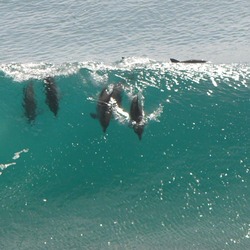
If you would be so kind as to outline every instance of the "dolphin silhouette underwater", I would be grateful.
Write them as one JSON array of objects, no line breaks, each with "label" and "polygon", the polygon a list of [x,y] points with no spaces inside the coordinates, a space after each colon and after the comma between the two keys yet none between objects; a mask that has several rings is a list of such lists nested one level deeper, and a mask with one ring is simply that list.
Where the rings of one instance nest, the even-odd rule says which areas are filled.
[{"label": "dolphin silhouette underwater", "polygon": [[24,113],[27,118],[29,123],[32,123],[35,119],[37,114],[36,111],[37,106],[35,96],[34,87],[32,82],[29,82],[26,87],[23,88],[23,104],[22,104],[24,108],[25,112]]},{"label": "dolphin silhouette underwater", "polygon": [[111,95],[111,96],[116,102],[119,108],[120,106],[121,108],[122,99],[122,95],[123,85],[121,83],[117,83],[119,84],[114,85]]},{"label": "dolphin silhouette underwater", "polygon": [[179,60],[172,58],[170,58],[170,61],[173,63],[205,63],[208,61],[204,60],[195,59],[180,61]]},{"label": "dolphin silhouette underwater", "polygon": [[131,123],[135,133],[138,135],[140,141],[142,139],[142,135],[144,131],[144,128],[145,124],[143,120],[143,112],[141,104],[139,103],[139,99],[137,94],[132,100],[130,108],[130,114],[129,112]]},{"label": "dolphin silhouette underwater", "polygon": [[109,125],[112,115],[112,109],[111,98],[113,98],[116,102],[119,107],[121,105],[122,97],[121,92],[122,94],[122,85],[120,84],[116,84],[113,88],[111,92],[112,93],[109,93],[107,88],[106,87],[102,89],[101,93],[99,95],[96,108],[96,113],[90,113],[91,117],[95,119],[98,119],[102,128],[104,133],[105,133],[107,128]]},{"label": "dolphin silhouette underwater", "polygon": [[46,98],[46,103],[50,109],[54,114],[56,116],[57,116],[59,108],[59,104],[58,89],[56,84],[53,78],[51,77],[47,77],[44,79],[44,83]]}]

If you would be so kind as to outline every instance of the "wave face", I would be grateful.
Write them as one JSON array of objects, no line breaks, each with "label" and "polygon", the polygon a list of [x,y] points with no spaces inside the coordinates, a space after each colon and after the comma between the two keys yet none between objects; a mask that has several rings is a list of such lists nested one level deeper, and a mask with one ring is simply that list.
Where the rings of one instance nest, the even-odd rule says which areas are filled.
[{"label": "wave face", "polygon": [[[0,150],[0,196],[1,204],[0,249],[7,249],[248,249],[250,233],[249,171],[250,167],[250,64],[180,64],[162,63],[143,58],[127,58],[109,65],[96,62],[71,63],[58,65],[48,64],[1,64],[0,69]],[[105,134],[98,121],[91,118],[90,113],[95,112],[98,96],[104,86],[112,86],[119,83],[123,84],[123,93],[122,110],[115,112]],[[127,116],[132,98],[138,93],[145,113],[146,124],[141,142],[128,124]],[[46,102],[44,80],[48,75],[54,78],[58,93],[59,107],[56,117],[50,110]],[[36,106],[36,117],[31,123],[26,118],[23,103],[23,89],[29,82],[33,82]]]}]

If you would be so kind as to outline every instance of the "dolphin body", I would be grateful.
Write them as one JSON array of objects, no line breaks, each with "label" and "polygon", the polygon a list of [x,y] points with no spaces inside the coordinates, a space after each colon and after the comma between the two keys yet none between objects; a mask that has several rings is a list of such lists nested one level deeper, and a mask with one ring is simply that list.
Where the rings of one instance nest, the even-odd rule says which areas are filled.
[{"label": "dolphin body", "polygon": [[104,134],[105,133],[107,128],[109,125],[112,113],[110,104],[109,103],[111,98],[112,92],[110,95],[107,91],[107,88],[103,88],[99,96],[96,108],[96,113],[90,113],[91,117],[95,119],[98,119],[103,129]]},{"label": "dolphin body", "polygon": [[139,99],[137,94],[132,100],[130,108],[130,114],[129,112],[131,122],[135,133],[138,135],[140,141],[142,139],[142,135],[144,130],[144,125],[145,125],[143,121],[143,112],[141,104],[139,103]]},{"label": "dolphin body", "polygon": [[176,60],[178,59],[170,58],[170,61],[173,63],[205,63],[208,61],[204,60],[194,59],[182,61]]},{"label": "dolphin body", "polygon": [[118,107],[121,107],[122,99],[122,95],[123,85],[121,83],[117,83],[119,84],[116,84],[113,88],[111,95],[112,98],[115,99],[116,103],[117,103]]},{"label": "dolphin body", "polygon": [[36,111],[37,106],[35,98],[35,94],[33,84],[32,82],[31,82],[27,84],[27,86],[23,88],[23,104],[22,104],[24,108],[25,112],[24,113],[27,118],[29,123],[32,123],[35,119],[37,114]]},{"label": "dolphin body", "polygon": [[122,98],[122,88],[123,90],[122,84],[119,83],[114,86],[112,92],[110,93],[108,93],[108,89],[106,87],[102,89],[102,90],[99,96],[96,108],[96,113],[90,113],[91,117],[95,119],[98,119],[102,127],[104,133],[105,133],[107,128],[109,125],[112,115],[112,111],[111,98],[115,99],[116,102],[119,107],[121,106]]},{"label": "dolphin body", "polygon": [[46,77],[44,80],[45,91],[46,97],[46,103],[49,107],[51,111],[52,112],[53,112],[56,117],[59,109],[59,102],[58,91],[57,86],[53,78],[51,77]]}]

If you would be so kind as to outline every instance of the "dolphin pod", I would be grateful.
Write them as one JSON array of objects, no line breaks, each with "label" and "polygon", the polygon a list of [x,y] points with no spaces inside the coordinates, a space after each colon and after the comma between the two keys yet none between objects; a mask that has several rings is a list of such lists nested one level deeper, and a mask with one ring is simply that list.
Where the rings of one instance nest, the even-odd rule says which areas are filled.
[{"label": "dolphin pod", "polygon": [[[107,87],[104,87],[99,95],[96,107],[96,113],[90,113],[90,116],[95,119],[98,119],[104,133],[105,133],[109,125],[110,121],[112,117],[112,110],[113,108],[112,103],[112,99],[114,100],[118,107],[121,107],[122,97],[122,91],[123,87],[120,83],[115,85],[114,86],[112,90],[113,91],[108,91]],[[134,131],[138,136],[139,140],[141,140],[144,129],[145,123],[143,119],[144,116],[142,106],[140,102],[139,103],[139,98],[137,94],[132,100],[131,102],[130,111],[128,115],[129,117],[131,126],[134,130]]]},{"label": "dolphin pod", "polygon": [[[23,101],[22,105],[24,109],[24,114],[28,120],[29,123],[33,123],[35,121],[37,114],[37,106],[36,97],[34,89],[34,84],[30,81],[23,89]],[[55,81],[52,77],[46,77],[44,80],[44,84],[46,99],[45,101],[51,111],[53,112],[55,116],[57,116],[59,108],[59,104],[58,91]]]},{"label": "dolphin pod", "polygon": [[[110,123],[113,113],[114,108],[118,107],[121,108],[122,104],[122,97],[123,85],[120,83],[113,85],[111,90],[107,87],[103,88],[99,95],[96,106],[96,113],[90,113],[91,117],[98,120],[101,126],[104,133],[105,133]],[[145,124],[144,119],[144,113],[138,95],[135,95],[132,100],[129,113],[125,112],[130,124],[134,131],[138,136],[139,140],[141,140],[144,129]],[[29,123],[33,123],[35,121],[37,114],[37,105],[33,82],[29,82],[23,89],[23,101],[22,105],[24,109],[24,113]],[[59,108],[58,88],[53,77],[46,77],[44,80],[44,92],[46,97],[45,101],[49,108],[52,113],[57,116]]]}]

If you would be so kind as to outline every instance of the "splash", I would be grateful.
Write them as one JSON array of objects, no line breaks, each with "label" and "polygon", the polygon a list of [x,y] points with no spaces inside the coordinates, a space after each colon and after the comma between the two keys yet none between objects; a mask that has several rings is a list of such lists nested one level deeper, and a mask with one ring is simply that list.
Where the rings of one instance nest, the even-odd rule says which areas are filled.
[{"label": "splash", "polygon": [[0,170],[3,170],[1,171],[0,171],[0,175],[2,175],[2,171],[8,168],[8,167],[16,164],[15,162],[11,162],[13,163],[4,164],[0,164]]},{"label": "splash", "polygon": [[[16,165],[16,162],[12,162],[10,163],[0,164],[0,171],[1,169],[0,174],[1,176],[3,172],[2,171],[6,169],[11,166]],[[11,158],[14,160],[15,160],[19,159],[22,153],[26,153],[30,150],[28,149],[24,149],[22,150],[13,154],[15,155]]]},{"label": "splash", "polygon": [[15,153],[12,159],[15,160],[19,158],[21,157],[19,156],[23,153],[26,153],[30,150],[28,149],[24,149],[20,151]]}]

